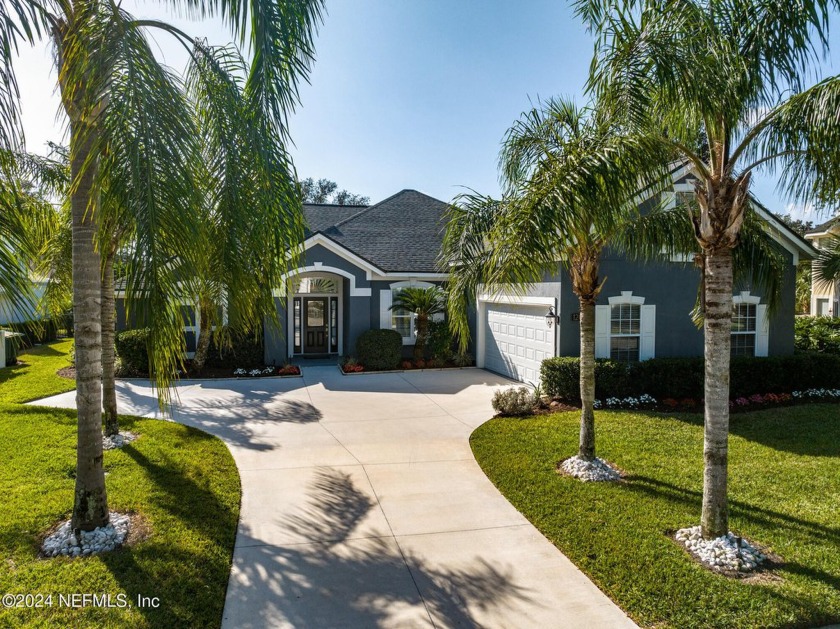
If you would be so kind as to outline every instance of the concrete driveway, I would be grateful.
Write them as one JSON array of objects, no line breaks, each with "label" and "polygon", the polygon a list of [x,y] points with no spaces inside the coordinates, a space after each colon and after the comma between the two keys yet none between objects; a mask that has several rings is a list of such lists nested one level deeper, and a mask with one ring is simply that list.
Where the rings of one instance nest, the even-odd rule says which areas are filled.
[{"label": "concrete driveway", "polygon": [[[418,373],[342,376],[335,367],[304,367],[304,378],[206,381],[179,385],[173,419],[217,435],[228,444],[242,478],[242,508],[222,626],[231,628],[264,627],[634,627],[628,618],[498,493],[474,460],[468,443],[470,433],[493,414],[489,403],[494,391],[512,382],[479,369]],[[155,395],[146,382],[120,383],[121,413],[157,417]],[[60,406],[75,406],[73,393],[38,402]]]}]

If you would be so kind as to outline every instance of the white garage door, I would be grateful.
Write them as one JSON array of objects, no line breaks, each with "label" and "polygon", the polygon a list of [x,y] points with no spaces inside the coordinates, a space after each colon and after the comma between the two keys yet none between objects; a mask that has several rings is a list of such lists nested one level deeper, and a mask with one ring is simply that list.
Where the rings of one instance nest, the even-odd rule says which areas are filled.
[{"label": "white garage door", "polygon": [[546,306],[534,306],[488,303],[486,307],[484,345],[484,367],[490,370],[507,376],[513,379],[534,384],[539,382],[541,361],[554,355],[556,325],[549,329],[545,320]]}]

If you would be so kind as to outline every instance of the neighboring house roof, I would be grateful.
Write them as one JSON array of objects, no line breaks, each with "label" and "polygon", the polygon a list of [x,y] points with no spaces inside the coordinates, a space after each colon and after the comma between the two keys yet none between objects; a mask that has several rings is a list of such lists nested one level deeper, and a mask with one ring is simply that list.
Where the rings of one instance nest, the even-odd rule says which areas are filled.
[{"label": "neighboring house roof", "polygon": [[441,250],[445,225],[445,214],[449,206],[444,202],[414,190],[406,189],[376,204],[360,209],[348,216],[341,210],[334,211],[335,221],[328,225],[331,211],[323,206],[304,206],[313,233],[319,233],[385,272],[432,273],[438,270],[436,263]]},{"label": "neighboring house roof", "polygon": [[805,237],[811,239],[820,236],[827,235],[831,232],[840,233],[840,216],[837,216],[821,224],[816,226],[805,234]]}]

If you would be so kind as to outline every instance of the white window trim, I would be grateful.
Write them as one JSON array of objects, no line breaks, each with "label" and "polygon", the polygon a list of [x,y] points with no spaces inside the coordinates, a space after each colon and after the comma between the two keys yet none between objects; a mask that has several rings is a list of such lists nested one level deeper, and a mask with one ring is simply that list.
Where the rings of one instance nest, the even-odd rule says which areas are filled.
[{"label": "white window trim", "polygon": [[[762,297],[753,295],[752,296],[750,291],[743,291],[738,295],[733,295],[733,306],[741,304],[748,304],[756,306],[756,323],[754,351],[754,356],[759,357],[764,357],[768,356],[769,348],[769,326],[768,309],[767,305],[760,303]],[[750,334],[748,332],[735,333],[738,334]]]},{"label": "white window trim", "polygon": [[641,361],[655,357],[656,305],[645,305],[645,298],[640,296],[634,296],[632,291],[621,291],[620,295],[608,298],[608,305],[595,306],[595,358],[610,358],[611,352],[611,310],[613,305],[628,304],[640,306],[639,359]]},{"label": "white window trim", "polygon": [[[380,328],[385,329],[395,329],[393,322],[394,311],[390,308],[393,303],[394,292],[409,287],[426,289],[437,286],[436,284],[410,279],[410,280],[395,282],[389,285],[388,289],[380,291]],[[412,312],[409,315],[410,336],[402,336],[402,344],[405,346],[410,346],[415,344],[415,338],[416,314]],[[433,320],[438,320],[438,317],[433,317]]]}]

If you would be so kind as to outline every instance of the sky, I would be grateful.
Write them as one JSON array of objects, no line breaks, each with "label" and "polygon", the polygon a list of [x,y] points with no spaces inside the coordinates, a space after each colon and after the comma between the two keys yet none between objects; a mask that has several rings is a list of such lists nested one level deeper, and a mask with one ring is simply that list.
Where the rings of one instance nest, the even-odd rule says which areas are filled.
[{"label": "sky", "polygon": [[[300,87],[300,103],[290,120],[291,150],[299,177],[329,178],[341,187],[377,202],[407,187],[446,201],[468,188],[490,195],[498,194],[497,160],[500,143],[507,129],[533,102],[553,96],[571,96],[581,102],[593,48],[591,39],[566,2],[555,0],[327,0],[327,14],[316,39],[316,58],[308,83]],[[21,51],[16,67],[22,95],[23,120],[29,151],[46,152],[46,141],[62,142],[65,127],[60,116],[50,49],[45,45]],[[220,21],[192,22],[167,13],[162,2],[124,0],[121,6],[136,16],[169,20],[192,35],[205,37],[213,44],[227,44],[232,37]],[[817,221],[823,219],[777,195],[773,181],[761,176],[752,187],[758,198],[773,211]],[[181,70],[186,65],[186,53],[166,34],[153,35],[158,54],[172,67]],[[836,20],[832,40],[835,58],[826,60],[821,73],[840,73],[840,20]]]}]

